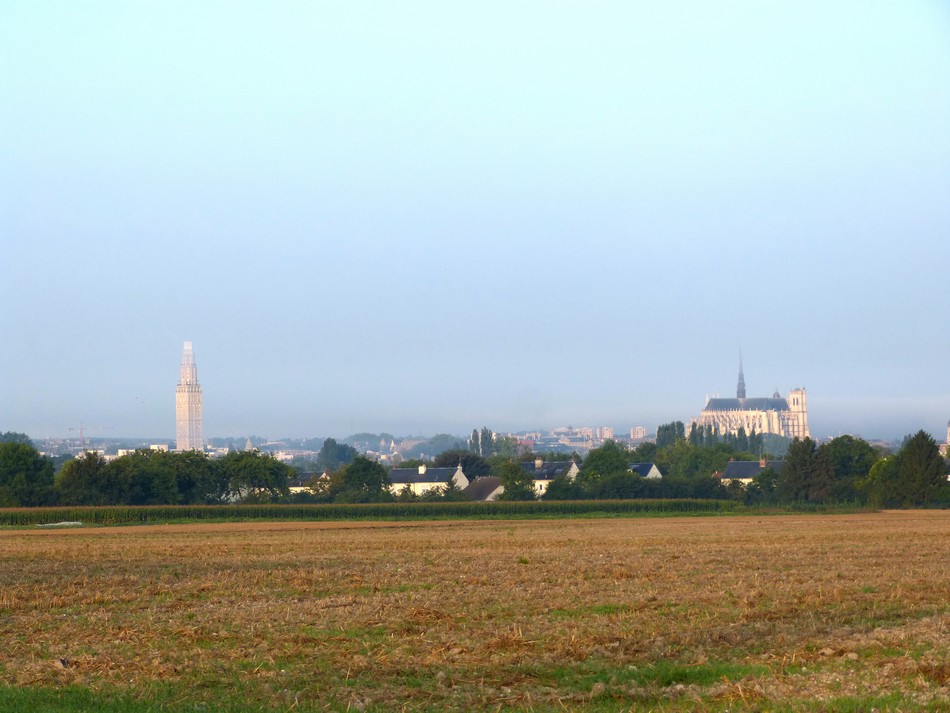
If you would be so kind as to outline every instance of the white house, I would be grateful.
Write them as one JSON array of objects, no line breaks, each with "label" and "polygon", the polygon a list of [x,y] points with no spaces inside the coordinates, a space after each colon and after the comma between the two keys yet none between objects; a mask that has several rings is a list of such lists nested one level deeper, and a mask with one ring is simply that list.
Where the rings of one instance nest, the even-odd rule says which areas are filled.
[{"label": "white house", "polygon": [[528,461],[521,464],[525,471],[532,476],[535,492],[538,497],[543,496],[552,481],[557,477],[565,477],[571,482],[579,472],[579,468],[573,460],[563,461],[553,461],[545,462],[540,457],[532,461]]},{"label": "white house", "polygon": [[407,488],[416,495],[421,495],[430,490],[443,487],[451,481],[460,489],[465,489],[469,484],[469,479],[464,475],[461,465],[455,467],[433,468],[421,465],[416,468],[394,468],[390,470],[391,491],[396,495]]}]

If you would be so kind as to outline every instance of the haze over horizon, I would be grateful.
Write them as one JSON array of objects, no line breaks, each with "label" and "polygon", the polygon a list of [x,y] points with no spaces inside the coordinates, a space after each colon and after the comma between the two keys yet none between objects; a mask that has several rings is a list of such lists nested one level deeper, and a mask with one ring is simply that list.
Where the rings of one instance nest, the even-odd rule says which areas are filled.
[{"label": "haze over horizon", "polygon": [[932,0],[867,3],[595,3],[564,7],[541,2],[450,5],[435,2],[262,5],[251,3],[73,4],[41,1],[0,7],[0,102],[0,296],[6,308],[0,318],[0,429],[64,438],[82,422],[90,435],[173,437],[174,398],[183,341],[192,341],[203,392],[205,436],[304,437],[387,431],[398,435],[527,430],[565,425],[648,426],[698,416],[708,394],[734,395],[740,349],[749,397],[807,387],[811,431],[816,437],[848,433],[891,440],[924,428],[942,442],[950,415],[947,275],[950,258],[950,7]]}]

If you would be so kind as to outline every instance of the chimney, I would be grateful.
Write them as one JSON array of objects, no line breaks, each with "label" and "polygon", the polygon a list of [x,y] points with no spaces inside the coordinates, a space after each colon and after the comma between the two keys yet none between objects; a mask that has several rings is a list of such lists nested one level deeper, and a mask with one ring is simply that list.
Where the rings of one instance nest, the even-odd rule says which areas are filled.
[{"label": "chimney", "polygon": [[544,462],[542,458],[536,458],[534,462],[535,463],[535,467],[538,471],[542,468],[543,462]]},{"label": "chimney", "polygon": [[426,473],[427,468],[428,467],[424,464],[418,466],[418,475],[422,475]]},{"label": "chimney", "polygon": [[764,458],[760,458],[759,463],[759,464],[761,468],[765,468],[767,465],[767,459],[763,457]]}]

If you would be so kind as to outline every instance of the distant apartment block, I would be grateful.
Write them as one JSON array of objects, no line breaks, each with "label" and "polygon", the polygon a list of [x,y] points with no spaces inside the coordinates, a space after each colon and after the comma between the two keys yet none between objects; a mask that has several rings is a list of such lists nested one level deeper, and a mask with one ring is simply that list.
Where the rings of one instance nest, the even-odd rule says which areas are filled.
[{"label": "distant apartment block", "polygon": [[630,439],[633,441],[641,441],[647,439],[647,431],[646,427],[641,426],[637,426],[630,429]]}]

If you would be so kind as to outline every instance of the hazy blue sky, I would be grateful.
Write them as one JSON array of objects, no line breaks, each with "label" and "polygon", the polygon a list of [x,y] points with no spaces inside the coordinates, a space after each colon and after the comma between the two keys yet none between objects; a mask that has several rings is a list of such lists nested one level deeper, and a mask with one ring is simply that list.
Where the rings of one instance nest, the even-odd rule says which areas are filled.
[{"label": "hazy blue sky", "polygon": [[750,397],[806,386],[813,433],[896,437],[923,427],[943,439],[950,410],[950,10],[945,1],[645,2],[52,2],[0,1],[0,429],[57,437],[84,422],[89,435],[174,436],[174,391],[183,341],[192,340],[204,394],[205,436],[302,436],[385,430],[399,434],[580,425],[648,426],[698,415],[707,394],[733,395],[740,347]]}]

